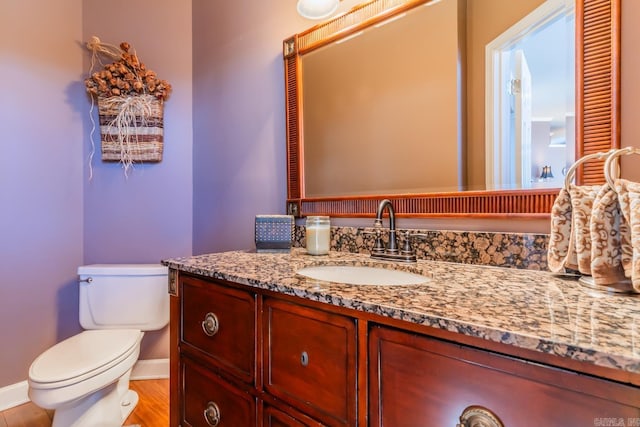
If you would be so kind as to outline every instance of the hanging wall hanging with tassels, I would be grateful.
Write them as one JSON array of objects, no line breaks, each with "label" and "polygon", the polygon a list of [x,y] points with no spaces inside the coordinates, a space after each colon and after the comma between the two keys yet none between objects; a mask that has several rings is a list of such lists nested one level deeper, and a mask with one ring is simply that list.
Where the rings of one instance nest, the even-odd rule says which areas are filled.
[{"label": "hanging wall hanging with tassels", "polygon": [[[101,138],[101,152],[103,161],[117,161],[122,163],[126,176],[135,162],[161,162],[163,152],[163,105],[171,91],[171,86],[167,81],[159,79],[154,71],[147,69],[127,42],[122,42],[119,47],[104,43],[94,36],[86,45],[92,52],[91,76],[84,81],[87,91],[92,97],[92,108],[97,100]],[[93,70],[102,55],[116,61],[103,66],[101,71]]]}]

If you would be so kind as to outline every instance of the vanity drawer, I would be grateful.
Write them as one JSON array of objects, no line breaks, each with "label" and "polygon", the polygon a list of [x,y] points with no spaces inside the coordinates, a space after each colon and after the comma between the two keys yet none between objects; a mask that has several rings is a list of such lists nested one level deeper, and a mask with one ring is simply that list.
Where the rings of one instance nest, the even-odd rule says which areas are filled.
[{"label": "vanity drawer", "polygon": [[257,426],[256,398],[250,394],[234,387],[225,381],[189,359],[184,358],[182,366],[183,370],[184,386],[182,408],[183,406],[183,426],[208,427],[213,426],[222,427]]},{"label": "vanity drawer", "polygon": [[[532,363],[481,350],[382,327],[373,327],[369,334],[369,426],[416,426],[421,425],[454,426],[461,422],[460,417],[467,408],[477,405],[481,410],[473,409],[483,417],[490,417],[492,412],[505,427],[527,427],[550,426],[577,427],[596,425],[603,420],[640,419],[640,390],[633,387],[560,369]],[[476,425],[469,421],[462,426]],[[502,425],[486,422],[487,426]]]},{"label": "vanity drawer", "polygon": [[182,277],[182,304],[181,309],[182,321],[181,336],[186,348],[200,352],[211,358],[214,364],[246,382],[254,384],[256,368],[256,296],[251,293],[190,277]]},{"label": "vanity drawer", "polygon": [[264,303],[264,355],[265,359],[264,380],[265,387],[269,393],[328,425],[356,425],[356,321],[351,318],[278,300],[265,298]]}]

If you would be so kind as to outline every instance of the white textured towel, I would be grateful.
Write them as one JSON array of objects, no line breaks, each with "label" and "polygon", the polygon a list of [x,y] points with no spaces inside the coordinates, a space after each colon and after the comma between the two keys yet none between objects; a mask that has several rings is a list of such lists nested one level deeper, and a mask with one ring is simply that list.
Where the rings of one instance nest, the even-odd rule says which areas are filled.
[{"label": "white textured towel", "polygon": [[607,184],[603,186],[597,195],[593,203],[590,226],[591,246],[591,274],[596,285],[605,285],[618,284],[625,281],[625,275],[622,260],[621,230],[626,226],[620,208],[616,191]]},{"label": "white textured towel", "polygon": [[551,218],[551,230],[548,249],[548,254],[547,258],[549,270],[556,273],[564,273],[567,269],[574,270],[578,270],[578,262],[572,230],[572,212],[571,195],[567,189],[562,188],[559,193],[552,207]]},{"label": "white textured towel", "polygon": [[569,185],[569,192],[571,197],[572,213],[572,223],[571,227],[573,242],[577,259],[578,269],[582,275],[591,275],[591,246],[590,225],[592,214],[593,203],[598,193],[602,187],[601,185],[583,186]]},{"label": "white textured towel", "polygon": [[631,279],[633,287],[636,292],[640,292],[640,183],[630,181],[623,179],[617,179],[614,185],[618,198],[623,221],[621,231],[621,261],[624,271],[626,277]]}]

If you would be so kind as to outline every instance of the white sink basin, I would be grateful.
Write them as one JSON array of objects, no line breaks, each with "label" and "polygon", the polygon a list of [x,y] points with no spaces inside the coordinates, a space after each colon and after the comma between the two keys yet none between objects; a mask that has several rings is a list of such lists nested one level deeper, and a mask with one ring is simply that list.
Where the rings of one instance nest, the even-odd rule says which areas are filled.
[{"label": "white sink basin", "polygon": [[429,281],[429,277],[405,271],[388,269],[376,267],[360,266],[348,266],[324,265],[303,268],[297,271],[297,274],[313,279],[325,281],[357,285],[412,285],[423,284]]}]

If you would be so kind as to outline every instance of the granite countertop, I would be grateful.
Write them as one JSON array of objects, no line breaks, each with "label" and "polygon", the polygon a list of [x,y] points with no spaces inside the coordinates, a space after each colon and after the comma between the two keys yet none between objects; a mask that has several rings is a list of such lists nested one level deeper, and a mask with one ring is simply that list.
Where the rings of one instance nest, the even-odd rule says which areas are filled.
[{"label": "granite countertop", "polygon": [[[235,251],[166,260],[162,263],[178,270],[214,278],[227,280],[251,286],[407,321],[532,350],[543,352],[633,373],[640,373],[640,298],[596,292],[578,283],[576,279],[558,278],[547,272],[429,261],[407,264],[376,261],[366,255],[332,251],[326,256],[309,256],[304,249],[297,248],[288,253],[262,253]],[[301,267],[323,264],[366,265],[405,270],[430,276],[431,280],[424,284],[403,286],[374,286],[348,285],[309,279],[296,274]]]}]

